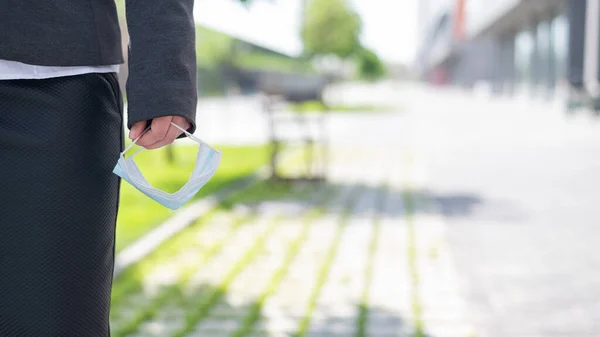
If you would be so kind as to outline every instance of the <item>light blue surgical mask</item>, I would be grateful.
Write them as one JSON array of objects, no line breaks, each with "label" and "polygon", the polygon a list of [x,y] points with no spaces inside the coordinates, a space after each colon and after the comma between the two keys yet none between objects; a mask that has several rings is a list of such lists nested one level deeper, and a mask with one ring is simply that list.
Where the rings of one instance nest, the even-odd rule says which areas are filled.
[{"label": "light blue surgical mask", "polygon": [[200,144],[198,151],[195,166],[187,183],[174,193],[169,193],[155,188],[146,180],[134,161],[134,157],[141,152],[143,148],[127,158],[125,158],[125,154],[139,139],[148,129],[136,139],[122,152],[113,172],[143,193],[154,200],[168,208],[174,210],[179,208],[195,196],[198,192],[212,177],[216,171],[220,161],[221,156],[221,152],[211,147],[196,137],[174,123],[170,123],[185,133],[187,137]]}]

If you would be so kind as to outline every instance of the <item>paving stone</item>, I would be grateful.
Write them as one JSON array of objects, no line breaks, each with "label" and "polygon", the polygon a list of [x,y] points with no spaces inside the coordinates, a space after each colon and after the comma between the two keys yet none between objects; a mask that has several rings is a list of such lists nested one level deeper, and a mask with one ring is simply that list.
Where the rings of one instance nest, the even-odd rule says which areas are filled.
[{"label": "paving stone", "polygon": [[372,282],[369,291],[369,301],[367,307],[366,331],[368,336],[401,336],[410,335],[414,329],[414,325],[412,317],[412,289],[408,267],[408,240],[405,219],[402,212],[402,195],[396,191],[392,187],[387,196],[380,221],[378,244],[374,257]]},{"label": "paving stone", "polygon": [[426,333],[431,336],[448,337],[467,337],[473,335],[473,331],[470,327],[463,324],[448,323],[442,322],[428,321],[425,329]]},{"label": "paving stone", "polygon": [[202,331],[197,331],[189,334],[185,337],[230,337],[231,333],[227,331],[212,331],[208,332]]},{"label": "paving stone", "polygon": [[156,336],[164,336],[168,335],[184,326],[185,322],[182,317],[178,318],[174,318],[162,320],[155,320],[147,322],[141,324],[138,330],[142,333],[147,335]]},{"label": "paving stone", "polygon": [[280,332],[292,333],[296,331],[298,327],[301,320],[300,318],[282,317],[272,317],[267,320],[264,319],[257,322],[254,327],[254,331],[268,333],[282,333]]},{"label": "paving stone", "polygon": [[139,309],[139,308],[132,306],[123,306],[118,309],[118,312],[115,312],[115,319],[111,321],[120,322],[124,322],[134,318]]},{"label": "paving stone", "polygon": [[416,258],[421,262],[417,264],[420,282],[418,292],[422,309],[422,317],[426,332],[436,336],[462,336],[471,334],[475,331],[466,321],[466,307],[460,289],[457,277],[448,247],[439,245],[436,260],[433,262],[427,259],[427,248],[444,240],[444,224],[439,217],[429,216],[419,216],[415,218],[416,234],[419,238],[417,242],[417,253]]},{"label": "paving stone", "polygon": [[233,319],[221,319],[207,318],[198,323],[193,331],[198,332],[211,333],[216,332],[225,333],[223,332],[231,333],[240,328],[242,324],[241,320]]},{"label": "paving stone", "polygon": [[249,334],[247,337],[294,337],[295,335],[294,333],[282,332],[271,332],[257,331]]},{"label": "paving stone", "polygon": [[355,317],[345,318],[332,316],[321,319],[315,319],[317,318],[311,320],[311,325],[309,329],[309,333],[323,333],[340,334],[344,334],[347,336],[354,336],[356,332],[357,326],[357,321]]},{"label": "paving stone", "polygon": [[236,318],[243,319],[248,313],[252,309],[252,304],[248,303],[240,305],[233,305],[232,303],[228,303],[224,301],[221,301],[213,307],[210,312],[211,317]]},{"label": "paving stone", "polygon": [[[413,324],[408,325],[402,321],[397,322],[389,322],[381,325],[377,325],[370,323],[369,324],[366,329],[366,336],[413,336],[414,332]],[[436,337],[438,335],[430,335]],[[463,337],[468,337],[467,335]]]},{"label": "paving stone", "polygon": [[161,307],[159,312],[156,317],[156,319],[161,319],[165,320],[174,319],[178,319],[182,317],[185,317],[185,310],[182,309],[184,308],[177,307],[172,304],[169,305]]},{"label": "paving stone", "polygon": [[313,315],[317,317],[324,317],[332,319],[355,319],[358,317],[360,307],[353,303],[344,302],[340,303],[336,303],[320,304],[314,309]]},{"label": "paving stone", "polygon": [[344,337],[351,336],[355,332],[339,331],[341,332],[329,331],[326,330],[322,331],[317,330],[315,331],[311,331],[307,332],[305,336],[312,337]]}]

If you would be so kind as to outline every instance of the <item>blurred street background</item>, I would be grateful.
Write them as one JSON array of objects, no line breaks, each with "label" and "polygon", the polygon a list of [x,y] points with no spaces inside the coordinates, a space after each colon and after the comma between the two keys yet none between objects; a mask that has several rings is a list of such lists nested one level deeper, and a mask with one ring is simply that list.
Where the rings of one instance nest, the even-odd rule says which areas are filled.
[{"label": "blurred street background", "polygon": [[[599,230],[600,157],[594,154],[600,147],[600,66],[600,0],[196,0],[199,101],[197,111],[197,136],[224,152],[220,170],[189,205],[173,213],[123,183],[117,231],[117,253],[111,319],[112,336],[241,337],[600,337],[600,259],[597,249]],[[152,185],[172,193],[185,183],[193,167],[196,149],[193,142],[182,140],[164,149],[143,152],[135,159]],[[126,82],[126,64],[120,69],[121,84]],[[122,12],[127,1],[116,1]]]}]

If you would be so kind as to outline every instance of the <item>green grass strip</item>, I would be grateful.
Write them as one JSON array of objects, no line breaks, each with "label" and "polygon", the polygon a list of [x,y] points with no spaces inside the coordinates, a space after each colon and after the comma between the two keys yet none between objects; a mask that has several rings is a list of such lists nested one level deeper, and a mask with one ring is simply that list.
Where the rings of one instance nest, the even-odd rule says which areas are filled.
[{"label": "green grass strip", "polygon": [[373,220],[373,230],[369,245],[367,264],[363,291],[361,295],[361,303],[359,307],[359,316],[357,322],[357,328],[356,337],[368,337],[366,332],[367,324],[367,318],[369,305],[370,291],[373,278],[374,265],[378,247],[380,233],[381,211],[385,206],[385,202],[388,190],[387,186],[383,186],[378,194],[376,204],[377,210],[374,215]]},{"label": "green grass strip", "polygon": [[[404,188],[404,192],[402,193],[405,212],[405,217],[407,228],[408,263],[412,289],[411,300],[415,330],[414,337],[425,337],[426,335],[424,330],[423,311],[422,304],[419,293],[420,284],[418,266],[418,254],[416,244],[417,240],[416,233],[415,215],[416,205],[416,197],[412,189],[414,187],[410,183]],[[406,165],[409,169],[412,168],[412,162],[411,158],[406,158]]]},{"label": "green grass strip", "polygon": [[316,285],[311,295],[310,295],[308,307],[305,315],[299,323],[298,332],[293,335],[295,337],[303,337],[306,333],[309,327],[312,318],[312,314],[316,306],[321,290],[325,283],[329,274],[330,269],[332,265],[338,250],[342,236],[348,220],[352,212],[352,207],[356,202],[360,194],[356,188],[349,192],[349,196],[344,206],[333,241],[321,267],[318,272]]}]

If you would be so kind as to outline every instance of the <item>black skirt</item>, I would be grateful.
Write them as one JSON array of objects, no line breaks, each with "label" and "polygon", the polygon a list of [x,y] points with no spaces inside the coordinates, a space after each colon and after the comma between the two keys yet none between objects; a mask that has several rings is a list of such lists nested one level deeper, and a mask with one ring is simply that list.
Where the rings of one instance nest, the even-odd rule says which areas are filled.
[{"label": "black skirt", "polygon": [[89,74],[48,79],[0,81],[0,337],[109,337],[109,309],[114,261],[115,231],[120,179],[111,172],[123,147],[122,104],[116,74]]}]

